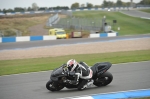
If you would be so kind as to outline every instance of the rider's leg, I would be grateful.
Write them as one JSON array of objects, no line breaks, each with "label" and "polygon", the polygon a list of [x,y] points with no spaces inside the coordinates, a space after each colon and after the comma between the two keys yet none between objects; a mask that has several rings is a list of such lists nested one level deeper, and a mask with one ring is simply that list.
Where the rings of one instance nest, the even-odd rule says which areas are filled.
[{"label": "rider's leg", "polygon": [[83,79],[79,84],[78,86],[78,90],[82,90],[86,88],[87,86],[85,85],[89,82],[88,81],[87,79]]}]

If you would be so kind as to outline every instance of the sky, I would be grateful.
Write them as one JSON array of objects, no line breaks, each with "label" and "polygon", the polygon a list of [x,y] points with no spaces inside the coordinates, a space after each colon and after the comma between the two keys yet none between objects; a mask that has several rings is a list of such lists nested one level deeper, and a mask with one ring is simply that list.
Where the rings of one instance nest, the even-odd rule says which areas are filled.
[{"label": "sky", "polygon": [[[5,9],[3,8],[8,9],[10,9],[8,8],[14,9],[14,7],[20,7],[24,8],[27,7],[25,8],[31,7],[32,3],[36,3],[39,7],[51,7],[62,6],[66,6],[70,7],[73,3],[78,2],[80,4],[86,4],[88,1],[88,3],[92,3],[94,5],[101,5],[104,0],[0,0],[0,9]],[[137,3],[141,1],[142,0],[133,0],[133,2]],[[111,1],[115,2],[118,0],[105,0],[107,1]],[[121,0],[124,2],[128,2],[131,0]]]}]

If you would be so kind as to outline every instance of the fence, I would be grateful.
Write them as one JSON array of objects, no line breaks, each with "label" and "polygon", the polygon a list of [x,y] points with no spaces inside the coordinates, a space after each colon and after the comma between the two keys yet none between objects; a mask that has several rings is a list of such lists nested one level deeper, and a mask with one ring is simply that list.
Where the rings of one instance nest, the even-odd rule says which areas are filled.
[{"label": "fence", "polygon": [[62,28],[67,29],[82,30],[100,30],[102,25],[102,23],[101,19],[97,19],[87,18],[79,18],[73,17],[71,18],[66,18],[60,19],[60,20],[57,24],[53,24],[53,27]]},{"label": "fence", "polygon": [[[57,24],[57,22],[58,22],[60,18],[58,14],[58,13],[54,14],[53,16],[49,17],[48,21],[47,22],[46,26],[51,26],[55,24]],[[60,13],[61,14],[62,14],[72,17],[72,12],[64,10],[59,11]]]},{"label": "fence", "polygon": [[47,22],[46,26],[52,26],[52,24],[55,24],[58,20],[59,22],[59,15],[57,14],[52,15],[54,16],[50,16]]},{"label": "fence", "polygon": [[61,13],[60,14],[66,15],[70,17],[72,17],[72,11],[66,10],[61,10]]},{"label": "fence", "polygon": [[112,22],[108,21],[104,18],[81,18],[71,17],[69,18],[64,18],[60,19],[58,23],[54,24],[53,23],[53,27],[58,28],[71,29],[75,30],[79,30],[94,31],[103,31],[104,29],[104,23],[108,23],[106,24],[113,26],[113,20]]},{"label": "fence", "polygon": [[[112,21],[108,21],[103,18],[99,19],[101,18],[97,19],[89,18],[83,18],[72,17],[68,18],[63,18],[59,20],[60,21],[54,24],[53,23],[53,27],[58,28],[70,29],[79,30],[94,31],[103,31],[104,29],[104,25],[105,21],[108,25],[115,27],[116,23],[113,23],[113,19]],[[76,9],[68,10],[68,12],[83,11],[88,11],[86,10],[93,11],[91,10],[95,11],[97,10],[98,11],[100,10],[105,11],[115,11],[126,10],[130,10],[134,8],[130,7],[113,7],[111,8],[99,8],[83,9]],[[137,9],[145,9],[150,8],[150,7],[137,7]]]}]

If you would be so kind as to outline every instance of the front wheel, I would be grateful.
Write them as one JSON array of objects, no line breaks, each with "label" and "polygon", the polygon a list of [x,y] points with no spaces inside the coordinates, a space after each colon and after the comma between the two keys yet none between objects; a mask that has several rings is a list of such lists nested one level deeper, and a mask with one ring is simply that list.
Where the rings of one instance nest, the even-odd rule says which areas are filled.
[{"label": "front wheel", "polygon": [[[64,88],[64,86],[62,85],[58,85],[60,84],[55,85],[55,83],[51,80],[49,80],[46,84],[46,88],[51,91],[58,91]],[[55,87],[56,86],[58,87]]]},{"label": "front wheel", "polygon": [[111,83],[113,79],[113,75],[109,72],[108,71],[98,77],[94,82],[93,84],[99,87],[101,86],[105,86]]}]

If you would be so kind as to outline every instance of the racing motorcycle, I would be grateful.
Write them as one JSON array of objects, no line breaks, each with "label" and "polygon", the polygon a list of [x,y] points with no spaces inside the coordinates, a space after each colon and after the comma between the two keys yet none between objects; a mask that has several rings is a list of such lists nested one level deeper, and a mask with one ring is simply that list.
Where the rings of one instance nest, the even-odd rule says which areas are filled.
[{"label": "racing motorcycle", "polygon": [[[78,88],[79,83],[81,82],[82,82],[82,79],[79,79],[79,82],[77,85],[72,84],[71,81],[72,80],[74,79],[75,73],[76,72],[69,72],[66,64],[64,64],[58,68],[54,70],[53,71],[50,76],[50,80],[46,83],[46,88],[50,91],[59,91],[65,87],[70,89],[71,88]],[[92,84],[88,85],[88,87],[89,87],[94,84],[94,85],[99,87],[101,86],[105,86],[111,83],[113,79],[113,77],[111,73],[107,71],[111,66],[111,63],[107,62],[104,62],[102,63],[99,62],[95,64],[91,67],[90,67],[93,72],[92,80],[93,80]],[[80,90],[82,89],[77,89]]]}]

